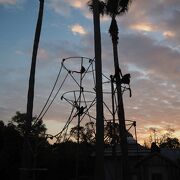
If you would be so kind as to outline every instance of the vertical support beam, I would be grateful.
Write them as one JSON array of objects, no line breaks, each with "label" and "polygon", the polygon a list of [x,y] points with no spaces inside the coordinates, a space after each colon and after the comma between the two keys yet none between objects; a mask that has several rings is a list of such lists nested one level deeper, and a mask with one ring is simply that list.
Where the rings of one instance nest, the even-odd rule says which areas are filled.
[{"label": "vertical support beam", "polygon": [[99,1],[97,0],[93,0],[93,11],[94,31],[94,39],[95,59],[95,63],[96,83],[96,147],[95,174],[95,180],[103,180],[105,179],[104,172],[104,125],[103,106],[103,102],[102,83],[102,69],[101,50],[101,41],[100,22],[100,16],[98,6]]},{"label": "vertical support beam", "polygon": [[112,139],[113,144],[112,145],[112,149],[113,165],[113,169],[114,167],[112,178],[113,180],[117,180],[117,164],[116,149],[116,129],[115,114],[115,104],[114,100],[115,96],[114,85],[114,76],[111,75],[110,77],[111,79],[111,90],[112,106],[112,112],[113,124]]},{"label": "vertical support beam", "polygon": [[116,134],[116,130],[115,127],[116,129],[115,124],[115,110],[114,97],[115,93],[114,92],[114,78],[111,74],[110,79],[111,77],[111,92],[112,106],[112,114],[113,122],[112,137],[112,143],[113,141],[112,150],[112,154],[114,161],[116,157],[116,141],[115,143],[116,139],[116,136],[115,138]]},{"label": "vertical support beam", "polygon": [[[80,124],[81,118],[80,120],[81,116],[81,115],[78,111],[78,124],[77,126],[78,130],[77,134],[78,132],[77,136],[78,134],[77,141],[77,150],[76,154],[77,152],[76,157],[76,180],[80,179],[79,178],[79,150],[80,146],[79,148],[80,144]],[[80,111],[81,105],[81,101],[82,87],[82,73],[80,73],[80,83],[79,96],[78,101],[79,99],[79,103],[78,105]],[[82,69],[83,62],[83,58],[81,58],[81,67]]]}]

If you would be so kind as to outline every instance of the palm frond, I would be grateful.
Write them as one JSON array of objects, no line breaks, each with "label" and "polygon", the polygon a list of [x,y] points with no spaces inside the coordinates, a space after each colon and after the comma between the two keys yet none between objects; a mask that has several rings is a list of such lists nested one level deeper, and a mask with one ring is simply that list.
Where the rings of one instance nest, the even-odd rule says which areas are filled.
[{"label": "palm frond", "polygon": [[106,13],[112,17],[115,17],[116,16],[125,14],[127,12],[132,1],[133,0],[106,0]]},{"label": "palm frond", "polygon": [[118,38],[119,40],[118,35],[118,26],[115,18],[112,18],[111,24],[110,25],[109,32],[111,36],[113,41],[116,43],[118,43]]},{"label": "palm frond", "polygon": [[[106,4],[102,1],[98,1],[98,6],[99,12],[102,16],[103,14],[104,16]],[[87,3],[90,10],[91,11],[93,12],[94,6],[93,2],[95,1],[91,0],[89,1],[87,2],[89,3]]]}]

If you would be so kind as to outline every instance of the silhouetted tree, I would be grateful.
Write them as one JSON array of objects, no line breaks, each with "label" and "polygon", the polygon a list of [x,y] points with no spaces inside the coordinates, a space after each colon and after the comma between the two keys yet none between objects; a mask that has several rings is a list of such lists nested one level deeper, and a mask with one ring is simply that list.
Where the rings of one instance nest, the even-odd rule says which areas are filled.
[{"label": "silhouetted tree", "polygon": [[[114,124],[114,126],[112,122],[108,122],[105,126],[104,130],[105,129],[104,135],[105,141],[105,142],[107,145],[110,144],[120,144],[120,135],[119,124],[117,123]],[[126,137],[133,137],[133,135],[129,132],[126,130]],[[113,134],[113,127],[115,128],[114,131],[115,134]]]},{"label": "silhouetted tree", "polygon": [[180,148],[180,140],[178,138],[174,137],[175,138],[169,137],[167,137],[164,141],[159,144],[160,148],[170,148],[171,149]]},{"label": "silhouetted tree", "polygon": [[[28,138],[29,148],[32,155],[33,163],[33,168],[36,168],[38,165],[39,152],[44,151],[49,145],[45,136],[46,130],[47,130],[44,123],[43,123],[42,119],[41,119],[37,121],[36,117],[32,117],[32,125],[29,130],[30,134],[30,135]],[[15,116],[12,117],[12,119],[9,124],[14,127],[15,130],[23,137],[25,137],[26,129],[26,115],[25,113],[21,113],[18,111],[17,111]]]},{"label": "silhouetted tree", "polygon": [[[100,1],[96,2],[98,3],[98,8],[99,14],[103,16],[105,12],[106,5],[104,1]],[[89,8],[93,13],[94,7],[94,0],[89,0],[88,3]]]},{"label": "silhouetted tree", "polygon": [[[36,28],[34,40],[33,48],[31,65],[29,81],[28,93],[27,102],[26,122],[25,127],[25,135],[24,150],[23,155],[22,166],[25,168],[32,168],[32,155],[29,148],[29,137],[31,133],[30,130],[32,125],[33,111],[34,93],[35,80],[35,76],[36,62],[38,49],[41,31],[43,15],[44,5],[44,0],[39,0],[40,3],[39,8],[38,18]],[[29,180],[30,177],[28,175],[27,170],[26,172],[22,172],[22,176],[21,179],[24,180]]]},{"label": "silhouetted tree", "polygon": [[[0,179],[15,180],[19,180],[19,176],[21,165],[21,156],[23,152],[23,137],[25,118],[25,114],[18,112],[17,112],[15,116],[12,119],[7,125],[2,121],[0,121]],[[44,128],[35,128],[33,131],[33,136],[29,139],[31,142],[31,149],[33,152],[33,157],[36,163],[33,167],[35,168],[38,167],[47,168],[48,166],[48,162],[53,160],[52,156],[51,147],[44,136],[38,135],[37,136],[37,132],[40,133],[38,132],[44,133],[45,128],[43,123],[42,126]],[[41,178],[45,180],[44,175],[47,172],[40,172],[41,176],[39,176],[39,174],[37,179],[41,180]]]},{"label": "silhouetted tree", "polygon": [[93,0],[90,2],[94,2],[92,3],[94,30],[94,39],[95,59],[95,64],[96,84],[96,88],[95,86],[96,92],[96,172],[95,179],[104,180],[104,134],[104,122],[103,107],[103,103],[102,84],[102,69],[101,50],[101,40],[100,21],[100,11],[99,0]]},{"label": "silhouetted tree", "polygon": [[[26,131],[26,114],[24,113],[20,113],[22,112],[17,111],[15,116],[13,116],[11,121],[9,122],[14,125],[17,130],[22,136],[24,136]],[[32,138],[33,136],[35,137],[45,134],[46,130],[47,130],[44,123],[43,123],[42,119],[41,119],[36,122],[36,117],[32,117],[32,126],[30,127],[30,131]]]},{"label": "silhouetted tree", "polygon": [[160,153],[160,148],[154,141],[151,145],[151,152],[154,153]]},{"label": "silhouetted tree", "polygon": [[[86,126],[80,126],[79,129],[79,134],[80,142],[84,142],[92,144],[96,143],[95,142],[95,124],[93,122],[89,122],[84,125]],[[74,126],[76,127],[72,127],[70,131],[70,136],[75,139],[77,140],[78,136],[78,126]]]},{"label": "silhouetted tree", "polygon": [[[106,0],[106,9],[108,16],[109,14],[112,20],[111,21],[111,22],[109,30],[110,35],[112,40],[113,48],[114,63],[115,73],[115,79],[117,90],[118,110],[118,115],[120,130],[121,143],[121,147],[124,159],[124,164],[127,160],[127,138],[126,134],[125,117],[123,101],[121,86],[121,78],[122,74],[119,66],[118,53],[118,48],[117,48],[119,36],[118,38],[118,27],[116,19],[117,16],[125,14],[128,10],[129,5],[131,1],[132,0]],[[127,172],[124,173],[127,174]]]},{"label": "silhouetted tree", "polygon": [[118,53],[118,48],[117,48],[119,36],[118,38],[118,27],[116,19],[116,17],[120,15],[124,15],[128,10],[129,5],[131,1],[132,0],[106,0],[106,10],[107,14],[111,17],[111,22],[109,30],[110,35],[112,40],[113,50],[114,61],[115,75],[115,79],[117,91],[118,111],[118,117],[119,121],[121,142],[121,146],[123,157],[123,167],[124,171],[123,176],[124,174],[124,179],[127,179],[127,170],[126,164],[127,162],[127,139],[125,121],[125,117],[123,101],[121,86],[121,79],[122,75],[121,70],[119,66]]},{"label": "silhouetted tree", "polygon": [[[79,142],[83,141],[84,129],[84,127],[80,126],[79,127],[77,126],[73,127],[72,126],[70,133],[71,137],[75,139],[77,141],[79,137]],[[78,134],[79,132],[79,136]]]},{"label": "silhouetted tree", "polygon": [[[96,135],[95,129],[95,125],[97,125],[93,122],[89,122],[84,125],[85,126],[80,126],[79,129],[79,136],[81,144],[83,142],[85,142],[94,145],[95,143],[95,133]],[[113,132],[113,126],[112,122],[108,122],[104,127],[104,140],[106,145],[110,145],[114,139],[112,132]],[[78,126],[74,126],[76,127],[72,127],[70,131],[70,140],[74,141],[75,139],[77,142],[78,134]],[[120,142],[119,125],[118,123],[115,123],[115,142],[113,143],[119,144]],[[133,136],[130,132],[126,131],[127,138],[128,137],[133,137]]]},{"label": "silhouetted tree", "polygon": [[160,148],[172,148],[170,149],[179,148],[180,146],[180,140],[178,138],[174,137],[173,132],[174,134],[175,130],[171,128],[169,128],[169,127],[165,129],[166,133],[162,134],[160,130],[160,129],[152,127],[150,129],[151,133],[152,132],[149,136],[149,137],[144,143],[146,147],[150,147],[150,143],[151,145],[154,141]]},{"label": "silhouetted tree", "polygon": [[32,56],[31,67],[30,71],[29,84],[28,92],[27,107],[27,111],[26,116],[27,114],[26,120],[27,124],[27,132],[29,127],[30,128],[31,126],[33,114],[33,107],[34,95],[35,77],[36,62],[38,49],[40,37],[42,24],[43,15],[44,5],[44,0],[39,0],[40,4],[39,7],[39,11],[37,23],[36,28],[34,40]]},{"label": "silhouetted tree", "polygon": [[4,121],[0,121],[0,179],[4,179],[13,180],[19,179],[19,171],[21,155],[22,151],[22,147],[23,139],[19,132],[18,132],[13,124],[9,123],[6,125],[2,122]]},{"label": "silhouetted tree", "polygon": [[0,152],[3,146],[3,139],[5,126],[3,121],[1,119],[0,122]]}]

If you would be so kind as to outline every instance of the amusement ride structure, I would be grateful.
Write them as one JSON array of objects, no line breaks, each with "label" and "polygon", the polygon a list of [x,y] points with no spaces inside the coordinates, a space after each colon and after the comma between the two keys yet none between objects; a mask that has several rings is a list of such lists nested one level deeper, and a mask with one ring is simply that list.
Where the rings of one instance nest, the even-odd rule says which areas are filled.
[{"label": "amusement ride structure", "polygon": [[[85,57],[70,57],[62,59],[60,66],[59,71],[51,91],[48,97],[46,102],[37,118],[37,122],[44,117],[52,105],[55,99],[59,97],[59,103],[62,103],[66,108],[66,112],[69,114],[64,126],[57,134],[53,135],[46,134],[46,137],[53,139],[55,138],[55,142],[58,143],[65,142],[72,138],[73,133],[71,129],[74,125],[76,128],[76,133],[77,137],[74,141],[76,140],[78,145],[80,142],[80,127],[86,124],[91,125],[96,124],[96,89],[95,74],[95,70],[94,66],[95,60]],[[104,143],[109,142],[112,146],[112,155],[115,154],[117,144],[119,144],[122,150],[122,139],[120,131],[120,127],[118,116],[118,106],[116,82],[115,76],[102,74],[103,80],[103,91],[104,121],[104,127],[109,127],[110,135],[104,134]],[[122,96],[126,91],[131,98],[132,95],[130,85],[130,74],[121,75],[121,82]],[[126,120],[126,130],[127,132],[134,127],[134,135],[137,143],[136,126],[136,122],[131,120]],[[93,130],[94,138],[95,140],[96,129],[92,126]],[[77,177],[78,175],[78,157],[77,159]],[[78,155],[78,149],[77,152]]]},{"label": "amusement ride structure", "polygon": [[[55,99],[60,97],[60,103],[67,104],[70,110],[69,116],[66,121],[64,127],[55,135],[48,135],[49,138],[55,138],[57,143],[65,142],[70,139],[71,134],[69,132],[70,128],[73,125],[79,127],[84,125],[90,122],[96,123],[96,114],[95,110],[96,98],[96,86],[95,77],[94,60],[86,57],[69,57],[62,60],[58,74],[55,81],[51,91],[48,97],[46,102],[38,116],[37,119],[42,119],[46,114],[52,105]],[[117,90],[115,86],[115,81],[112,75],[108,76],[102,73],[103,79],[103,93],[104,99],[103,103],[104,107],[104,125],[111,124],[112,132],[114,131],[113,128],[118,124],[117,109],[118,106],[117,101]],[[122,94],[129,90],[129,95],[131,98],[130,78],[130,74],[125,74],[122,79]],[[128,132],[132,127],[136,127],[136,122],[131,120],[126,120],[126,128]],[[106,141],[107,136],[104,140]]]}]

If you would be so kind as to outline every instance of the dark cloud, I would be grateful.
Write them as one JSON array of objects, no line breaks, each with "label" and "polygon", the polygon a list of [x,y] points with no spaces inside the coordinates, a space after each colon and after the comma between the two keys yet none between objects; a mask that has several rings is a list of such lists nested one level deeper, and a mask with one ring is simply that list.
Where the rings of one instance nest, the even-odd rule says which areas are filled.
[{"label": "dark cloud", "polygon": [[120,40],[120,44],[119,46],[120,54],[124,54],[122,59],[124,63],[129,63],[134,64],[140,68],[144,69],[145,71],[151,75],[158,76],[156,77],[161,76],[162,79],[170,80],[174,79],[175,80],[179,77],[180,73],[180,64],[179,62],[180,52],[172,49],[169,47],[160,44],[156,41],[144,35],[134,34],[136,35],[129,35],[121,36]]},{"label": "dark cloud", "polygon": [[[180,25],[179,21],[180,1],[178,0],[174,0],[170,1],[166,0],[161,0],[155,1],[157,0],[147,1],[140,0],[136,1],[133,1],[128,13],[125,15],[119,18],[118,19],[121,25],[125,27],[130,27],[133,25],[143,23],[151,25],[152,31],[154,32],[158,32],[162,34],[167,31],[171,31],[174,35],[172,40],[170,42],[169,40],[169,45],[173,45],[171,46],[177,45],[177,37],[179,41],[179,25]],[[151,36],[153,34],[149,33],[150,37]]]}]

